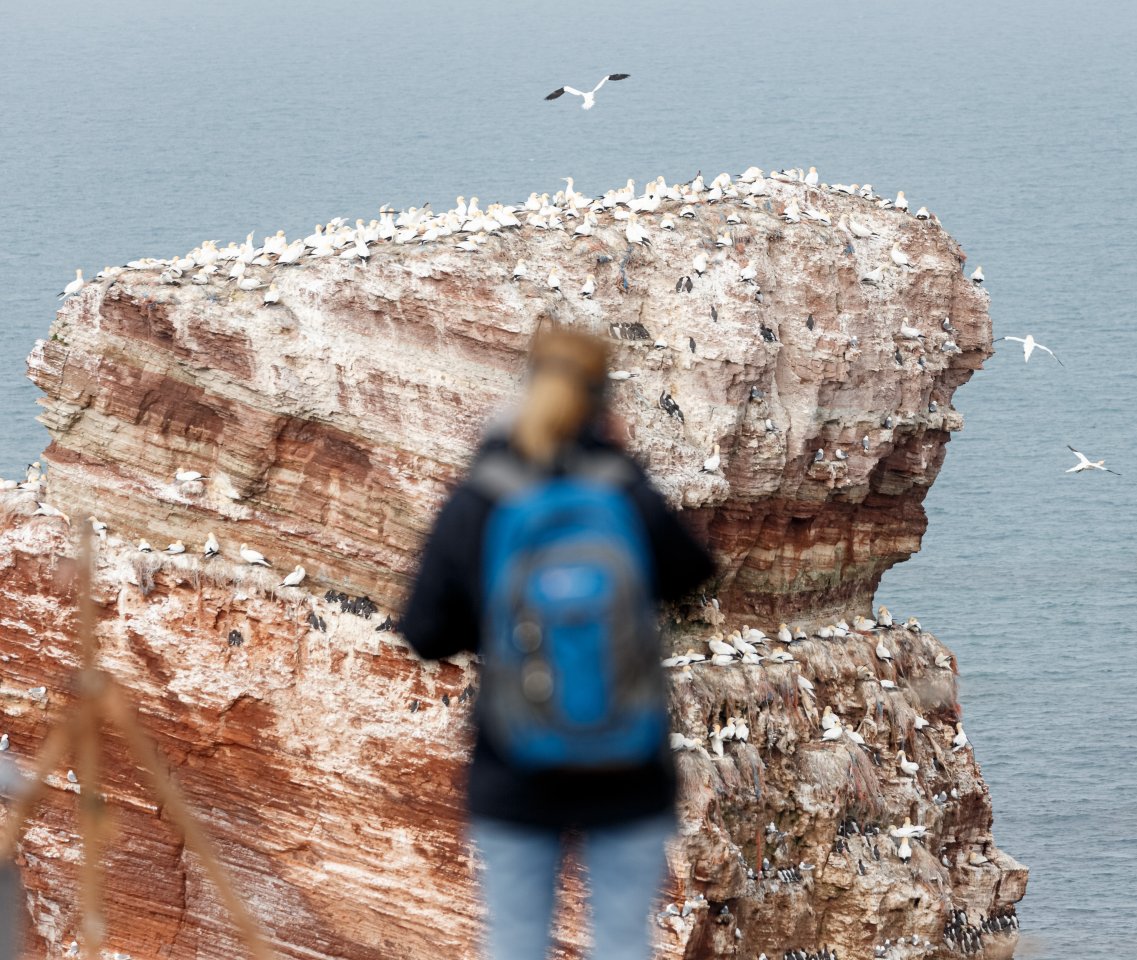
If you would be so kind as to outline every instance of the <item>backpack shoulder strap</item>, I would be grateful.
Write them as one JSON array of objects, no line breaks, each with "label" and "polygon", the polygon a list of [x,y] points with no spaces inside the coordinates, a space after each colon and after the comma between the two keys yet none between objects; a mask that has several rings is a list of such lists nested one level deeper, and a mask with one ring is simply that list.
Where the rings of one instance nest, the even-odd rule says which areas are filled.
[{"label": "backpack shoulder strap", "polygon": [[[499,449],[485,454],[474,466],[467,481],[473,489],[495,502],[520,493],[550,476],[548,472],[528,462],[509,449]],[[630,488],[639,478],[639,472],[626,456],[614,450],[588,450],[573,448],[563,454],[558,464],[560,474],[588,480],[622,489]]]},{"label": "backpack shoulder strap", "polygon": [[568,474],[623,489],[631,486],[639,479],[639,473],[630,460],[622,454],[613,450],[582,450],[577,448],[567,456],[565,466]]},{"label": "backpack shoulder strap", "polygon": [[494,502],[518,494],[533,485],[540,479],[541,473],[538,469],[527,463],[511,451],[504,449],[487,453],[476,462],[466,482],[476,491]]}]

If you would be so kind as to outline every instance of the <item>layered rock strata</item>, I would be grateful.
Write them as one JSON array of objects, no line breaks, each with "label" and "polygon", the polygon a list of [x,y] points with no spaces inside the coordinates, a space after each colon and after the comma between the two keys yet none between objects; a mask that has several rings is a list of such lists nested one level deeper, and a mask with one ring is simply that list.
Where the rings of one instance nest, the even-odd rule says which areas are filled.
[{"label": "layered rock strata", "polygon": [[[153,270],[125,270],[70,299],[28,362],[52,437],[44,499],[79,521],[92,513],[108,524],[97,580],[104,663],[128,687],[279,953],[299,957],[474,957],[479,914],[462,837],[461,783],[475,675],[470,662],[419,665],[387,624],[404,593],[430,520],[490,414],[513,401],[531,334],[544,322],[576,325],[610,335],[621,379],[611,385],[628,443],[714,549],[723,573],[707,594],[668,613],[666,643],[677,652],[747,623],[773,633],[781,620],[806,628],[787,664],[696,664],[672,670],[674,726],[699,744],[678,756],[683,783],[682,835],[671,854],[675,910],[658,918],[660,950],[672,957],[754,957],[828,945],[853,958],[891,940],[889,956],[950,956],[959,936],[943,937],[954,910],[1001,916],[1024,894],[1026,871],[993,845],[990,801],[970,749],[952,750],[958,711],[954,670],[934,665],[943,648],[927,633],[902,628],[821,640],[819,625],[868,613],[882,571],[916,551],[926,523],[921,501],[941,466],[949,433],[963,424],[950,399],[991,350],[986,294],[961,274],[962,252],[938,224],[823,189],[766,179],[721,202],[664,203],[636,218],[651,246],[628,242],[628,223],[599,208],[590,236],[529,226],[499,230],[478,243],[375,244],[366,263],[331,257],[247,270],[278,288],[281,302],[217,281],[194,286]],[[67,704],[66,675],[76,656],[66,563],[69,528],[59,519],[32,516],[36,494],[7,492],[0,546],[0,708],[15,758],[31,758],[50,711]],[[239,949],[217,901],[112,737],[107,794],[119,826],[107,880],[112,944],[136,956],[231,956]],[[61,774],[21,848],[37,953],[50,954],[76,934],[74,788]],[[565,956],[581,948],[580,884],[571,884],[559,930]],[[241,564],[239,543],[263,552],[281,573],[302,562],[309,578],[301,588],[279,587],[282,574]],[[906,864],[887,828],[908,818],[928,829]],[[714,755],[707,730],[741,715],[751,734]],[[820,714],[827,705],[863,741],[821,742]],[[833,224],[783,221],[786,206],[822,208]],[[180,557],[137,552],[138,539],[188,545]],[[990,956],[1013,951],[1014,930],[982,935]],[[200,555],[210,531],[221,541],[220,557]],[[715,444],[722,451],[719,470],[699,471]],[[898,750],[920,765],[914,777],[899,771]],[[875,233],[859,240],[845,227],[851,217]],[[200,470],[206,480],[177,483],[178,468]],[[888,251],[897,242],[913,266],[895,266]],[[882,635],[893,661],[873,652]],[[596,292],[577,294],[591,274]]]}]

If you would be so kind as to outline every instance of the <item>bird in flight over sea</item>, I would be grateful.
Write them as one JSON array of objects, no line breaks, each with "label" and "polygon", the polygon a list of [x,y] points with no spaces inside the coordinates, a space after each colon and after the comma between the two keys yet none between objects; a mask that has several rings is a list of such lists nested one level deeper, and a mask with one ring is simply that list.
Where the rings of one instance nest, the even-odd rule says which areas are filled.
[{"label": "bird in flight over sea", "polygon": [[592,108],[595,103],[595,95],[607,81],[617,81],[626,79],[631,75],[616,73],[605,76],[591,91],[584,92],[568,86],[564,86],[554,91],[544,99],[549,100],[554,100],[566,93],[572,94],[583,98],[582,109],[587,110]]},{"label": "bird in flight over sea", "polygon": [[1023,344],[1024,358],[1024,362],[1028,362],[1032,352],[1036,349],[1043,350],[1049,354],[1062,365],[1065,366],[1052,350],[1035,341],[1031,334],[1027,334],[1026,338],[1021,338],[1013,336],[1005,336],[998,338],[994,341],[1007,340],[1018,342]]},{"label": "bird in flight over sea", "polygon": [[1092,469],[1100,470],[1120,476],[1117,472],[1104,467],[1104,459],[1095,461],[1090,461],[1085,455],[1068,445],[1068,447],[1079,459],[1079,463],[1065,471],[1068,473],[1077,473]]}]

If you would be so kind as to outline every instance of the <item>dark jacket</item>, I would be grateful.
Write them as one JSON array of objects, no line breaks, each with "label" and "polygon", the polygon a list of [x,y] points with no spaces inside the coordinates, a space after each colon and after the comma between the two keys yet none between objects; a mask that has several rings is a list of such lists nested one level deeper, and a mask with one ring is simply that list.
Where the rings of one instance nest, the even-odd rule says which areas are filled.
[{"label": "dark jacket", "polygon": [[[659,813],[672,808],[675,794],[675,775],[671,754],[664,744],[658,760],[630,771],[586,773],[527,773],[508,765],[478,729],[468,783],[469,808],[472,815],[549,827],[596,826]],[[482,538],[492,502],[467,482],[458,487],[439,513],[424,551],[417,578],[402,618],[401,632],[418,654],[425,659],[440,659],[463,651],[478,652],[482,613],[481,592]],[[636,464],[635,479],[629,491],[644,520],[654,557],[656,598],[661,601],[679,600],[713,573],[713,563],[707,551],[694,540]],[[580,439],[581,448],[616,450],[590,431]],[[477,457],[509,447],[504,437],[492,437],[481,446]]]}]

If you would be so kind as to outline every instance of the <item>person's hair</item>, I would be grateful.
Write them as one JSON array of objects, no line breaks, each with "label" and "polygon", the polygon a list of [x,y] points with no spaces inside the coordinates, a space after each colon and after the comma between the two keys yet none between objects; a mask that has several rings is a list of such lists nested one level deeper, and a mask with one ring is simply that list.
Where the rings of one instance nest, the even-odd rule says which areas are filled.
[{"label": "person's hair", "polygon": [[528,391],[512,430],[511,441],[515,449],[528,460],[545,465],[549,464],[562,446],[579,435],[586,424],[598,415],[603,407],[608,367],[608,350],[604,340],[586,333],[562,327],[537,333],[530,350]]}]

